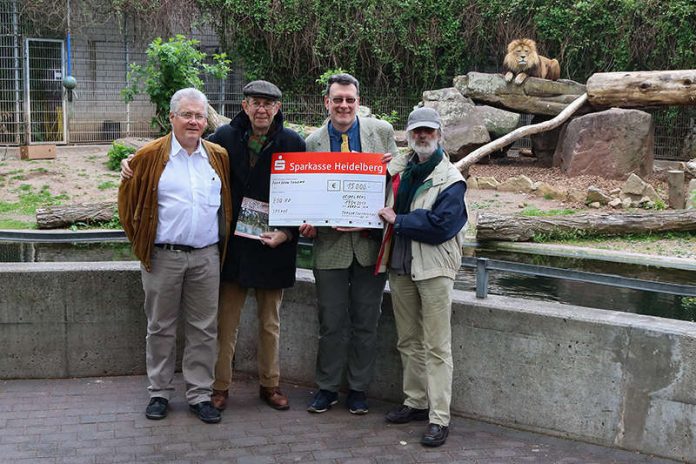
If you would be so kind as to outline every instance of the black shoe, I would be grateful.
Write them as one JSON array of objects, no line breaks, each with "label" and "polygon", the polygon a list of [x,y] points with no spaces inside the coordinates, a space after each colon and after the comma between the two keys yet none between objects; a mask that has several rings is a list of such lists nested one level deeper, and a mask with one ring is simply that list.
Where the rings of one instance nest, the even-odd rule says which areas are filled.
[{"label": "black shoe", "polygon": [[448,426],[444,426],[437,424],[429,423],[421,439],[421,444],[425,446],[433,447],[437,447],[443,445],[447,438],[449,431]]},{"label": "black shoe", "polygon": [[403,405],[402,405],[388,412],[385,417],[386,421],[391,423],[400,424],[407,423],[413,421],[424,421],[429,419],[429,413],[428,409],[418,409]]},{"label": "black shoe", "polygon": [[200,420],[206,423],[216,423],[220,422],[221,418],[220,411],[213,407],[211,401],[205,401],[198,403],[189,405],[190,410],[197,415]]},{"label": "black shoe", "polygon": [[160,397],[152,397],[149,402],[145,414],[148,419],[155,420],[159,420],[165,418],[167,414],[168,400],[164,398]]}]

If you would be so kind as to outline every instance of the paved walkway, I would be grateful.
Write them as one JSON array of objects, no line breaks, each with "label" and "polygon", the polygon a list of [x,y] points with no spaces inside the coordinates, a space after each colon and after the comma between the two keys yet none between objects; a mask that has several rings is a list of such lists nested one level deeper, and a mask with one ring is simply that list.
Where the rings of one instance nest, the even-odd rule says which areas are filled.
[{"label": "paved walkway", "polygon": [[675,463],[668,460],[515,430],[455,417],[448,442],[441,448],[425,449],[418,442],[424,424],[386,425],[382,416],[393,404],[371,401],[371,412],[365,416],[352,416],[339,404],[325,414],[308,414],[303,408],[313,393],[309,388],[288,385],[283,386],[291,401],[291,410],[282,412],[273,410],[259,401],[256,381],[247,379],[237,380],[233,386],[231,403],[220,424],[205,425],[189,412],[184,397],[181,377],[177,376],[177,392],[170,404],[170,415],[162,421],[149,421],[143,416],[147,401],[145,376],[57,380],[22,380],[0,381],[0,463],[26,463],[172,463],[231,464],[300,463],[479,463],[483,464],[542,463],[584,464],[599,463]]}]

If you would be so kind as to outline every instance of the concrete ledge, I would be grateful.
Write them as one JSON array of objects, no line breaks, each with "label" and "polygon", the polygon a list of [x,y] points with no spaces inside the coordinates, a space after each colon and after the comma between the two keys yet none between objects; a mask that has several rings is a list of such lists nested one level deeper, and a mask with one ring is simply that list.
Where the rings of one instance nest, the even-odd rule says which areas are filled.
[{"label": "concrete ledge", "polygon": [[[696,447],[696,324],[631,314],[495,296],[479,301],[470,293],[456,292],[452,318],[454,365],[453,411],[462,415],[514,427],[694,462]],[[0,377],[5,378],[47,378],[137,374],[144,373],[145,318],[143,314],[139,264],[130,262],[105,263],[36,263],[0,264],[0,351]],[[298,271],[297,286],[287,291],[282,310],[281,370],[284,380],[313,385],[317,337],[317,320],[313,279],[309,271]],[[400,360],[395,347],[396,338],[389,294],[383,304],[376,371],[369,395],[396,402],[402,401]],[[256,304],[250,299],[244,312],[239,337],[235,369],[252,374],[256,372]]]}]

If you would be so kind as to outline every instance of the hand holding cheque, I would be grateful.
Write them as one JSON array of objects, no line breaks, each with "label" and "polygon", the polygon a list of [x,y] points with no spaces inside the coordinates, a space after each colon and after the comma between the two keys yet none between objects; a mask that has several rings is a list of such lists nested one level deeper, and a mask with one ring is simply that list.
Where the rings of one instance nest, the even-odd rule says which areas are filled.
[{"label": "hand holding cheque", "polygon": [[379,229],[384,225],[377,213],[384,206],[386,178],[386,164],[391,158],[391,154],[359,153],[351,153],[349,158],[340,152],[308,153],[278,153],[273,155],[271,174],[269,217],[269,226],[299,226],[302,235],[312,238],[316,233],[315,226],[333,227],[341,231],[356,231],[364,228]]}]

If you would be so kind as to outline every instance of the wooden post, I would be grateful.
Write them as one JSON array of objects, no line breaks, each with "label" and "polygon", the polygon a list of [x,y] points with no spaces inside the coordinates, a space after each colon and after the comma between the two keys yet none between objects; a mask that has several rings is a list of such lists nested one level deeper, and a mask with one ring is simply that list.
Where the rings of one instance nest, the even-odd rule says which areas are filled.
[{"label": "wooden post", "polygon": [[685,190],[684,192],[685,176],[684,171],[678,170],[668,170],[668,187],[669,193],[668,204],[671,209],[684,209],[686,205],[685,202]]}]

